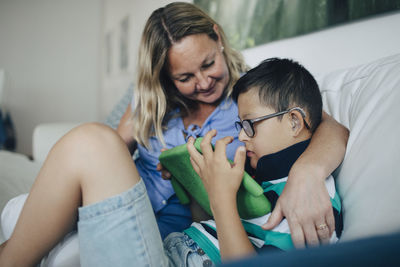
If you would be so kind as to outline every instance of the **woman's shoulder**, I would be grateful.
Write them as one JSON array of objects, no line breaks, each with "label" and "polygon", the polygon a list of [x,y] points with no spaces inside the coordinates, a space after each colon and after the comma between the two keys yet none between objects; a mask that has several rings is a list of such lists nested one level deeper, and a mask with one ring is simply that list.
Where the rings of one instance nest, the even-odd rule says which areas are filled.
[{"label": "woman's shoulder", "polygon": [[217,108],[208,118],[203,126],[206,130],[217,129],[220,133],[224,132],[224,134],[229,134],[236,129],[234,122],[238,120],[238,111],[236,103],[230,99],[226,99],[221,102]]}]

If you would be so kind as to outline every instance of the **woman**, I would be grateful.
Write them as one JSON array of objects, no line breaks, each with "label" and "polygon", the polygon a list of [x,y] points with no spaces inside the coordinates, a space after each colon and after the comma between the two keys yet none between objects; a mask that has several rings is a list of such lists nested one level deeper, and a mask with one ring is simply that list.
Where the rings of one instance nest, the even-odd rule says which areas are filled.
[{"label": "woman", "polygon": [[[138,183],[138,176],[142,177],[156,215],[162,237],[173,231],[182,231],[190,222],[190,213],[187,207],[179,206],[168,181],[163,181],[156,170],[157,160],[161,148],[168,148],[184,143],[188,137],[202,135],[214,128],[220,136],[232,135],[236,137],[227,150],[228,157],[233,158],[234,152],[238,146],[237,133],[233,122],[237,120],[237,106],[229,100],[232,86],[246,66],[240,56],[230,48],[219,25],[193,5],[185,3],[172,3],[153,12],[144,29],[139,56],[139,73],[136,87],[132,120],[129,108],[118,130],[126,144],[137,141],[140,156],[135,168],[126,146],[111,129],[99,124],[86,124],[71,131],[54,146],[36,179],[11,238],[2,248],[0,263],[12,262],[19,266],[36,263],[65,235],[78,224],[81,258],[82,264],[93,261],[99,253],[106,253],[111,248],[122,255],[132,253],[131,248],[117,242],[138,225],[114,225],[114,221],[102,221],[102,217],[95,217],[98,212],[108,212],[115,208],[117,198],[118,205],[124,204],[125,191]],[[287,217],[295,246],[302,246],[306,243],[314,244],[324,240],[317,235],[316,222],[325,221],[331,230],[335,227],[329,198],[323,181],[340,163],[344,154],[348,132],[325,113],[323,121],[316,131],[308,148],[292,168],[285,188],[267,225],[270,229],[279,222],[282,216]],[[121,218],[140,215],[140,209],[133,216],[131,206],[119,209]],[[159,243],[148,239],[144,244],[140,243],[137,248],[152,249],[152,244]],[[158,231],[148,223],[142,222],[146,232]],[[177,227],[172,227],[178,220],[183,222]],[[148,222],[152,218],[139,219]]]},{"label": "woman", "polygon": [[[181,205],[176,197],[169,181],[161,179],[159,168],[157,169],[158,157],[162,148],[170,148],[185,143],[190,136],[204,135],[207,131],[213,128],[218,129],[219,137],[238,134],[232,122],[237,119],[237,107],[229,101],[228,97],[234,83],[239,77],[241,72],[246,71],[246,66],[240,54],[230,48],[223,33],[215,21],[193,5],[184,3],[175,3],[154,11],[144,28],[139,53],[139,71],[133,101],[134,110],[129,106],[118,127],[118,131],[130,148],[134,142],[138,143],[139,158],[135,163],[141,176],[145,182],[152,205],[156,215],[159,228],[163,239],[171,232],[181,231],[191,225],[192,219],[189,207]],[[230,146],[228,153],[231,159],[239,142],[236,137],[234,144]],[[178,42],[187,36],[193,36],[189,45]],[[186,50],[187,45],[191,50]]]}]

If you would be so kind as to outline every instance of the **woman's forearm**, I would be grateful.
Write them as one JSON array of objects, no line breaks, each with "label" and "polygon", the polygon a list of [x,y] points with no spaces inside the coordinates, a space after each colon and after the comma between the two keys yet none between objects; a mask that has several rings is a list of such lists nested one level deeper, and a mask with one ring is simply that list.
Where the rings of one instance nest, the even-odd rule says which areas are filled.
[{"label": "woman's forearm", "polygon": [[299,158],[293,167],[301,167],[308,166],[306,170],[311,170],[317,172],[317,175],[323,179],[329,176],[342,162],[345,154],[349,133],[348,129],[337,122],[330,116],[324,112],[323,113],[322,120],[312,137],[309,146]]},{"label": "woman's forearm", "polygon": [[129,104],[125,112],[121,118],[119,124],[117,128],[118,133],[127,145],[130,152],[132,155],[136,147],[136,143],[133,137],[132,132],[132,128],[133,126],[131,118],[131,111],[132,113],[131,105]]},{"label": "woman's forearm", "polygon": [[[325,186],[325,180],[340,164],[344,157],[349,133],[347,129],[338,123],[331,117],[323,112],[323,118],[321,123],[313,135],[309,145],[291,168],[287,182],[267,224],[262,228],[269,230],[278,225],[282,218],[286,217],[290,228],[293,244],[297,247],[304,247],[305,244],[312,245],[320,243],[329,242],[329,238],[335,229],[335,223],[330,198]],[[328,226],[325,231],[317,231],[317,226],[324,224]]]}]

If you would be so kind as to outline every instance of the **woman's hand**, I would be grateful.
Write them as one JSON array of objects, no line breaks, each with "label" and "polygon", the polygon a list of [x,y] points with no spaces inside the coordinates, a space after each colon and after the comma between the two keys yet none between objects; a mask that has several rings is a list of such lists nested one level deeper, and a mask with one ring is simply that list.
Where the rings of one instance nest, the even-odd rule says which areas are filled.
[{"label": "woman's hand", "polygon": [[332,207],[329,195],[325,186],[325,182],[317,177],[311,177],[309,172],[304,171],[291,175],[297,177],[292,177],[288,179],[284,189],[267,223],[263,225],[263,229],[270,230],[279,224],[284,216],[287,219],[291,232],[293,244],[299,248],[304,247],[306,243],[311,246],[329,242],[330,237],[335,229],[335,224]]},{"label": "woman's hand", "polygon": [[[164,168],[160,162],[159,162],[156,167],[157,171],[160,171],[161,173],[161,177],[165,180],[170,180],[171,178],[171,174],[168,170]],[[161,152],[165,151],[168,149],[164,148],[160,150],[162,151]]]}]

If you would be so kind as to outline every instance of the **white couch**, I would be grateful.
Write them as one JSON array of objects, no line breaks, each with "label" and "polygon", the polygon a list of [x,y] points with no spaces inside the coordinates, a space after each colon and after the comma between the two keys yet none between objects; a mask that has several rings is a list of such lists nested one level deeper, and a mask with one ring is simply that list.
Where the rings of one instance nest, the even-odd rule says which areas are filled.
[{"label": "white couch", "polygon": [[[52,146],[56,143],[56,141],[72,128],[78,125],[78,123],[51,123],[49,124],[42,124],[35,127],[33,134],[33,160],[30,160],[27,156],[20,154],[7,151],[0,151],[0,210],[2,210],[8,201],[12,198],[21,194],[29,191],[40,168]],[[0,244],[4,241],[3,231],[0,231]]]},{"label": "white couch", "polygon": [[[324,109],[336,119],[351,130],[346,154],[343,163],[335,174],[338,189],[343,201],[344,229],[341,241],[400,231],[400,193],[400,143],[397,138],[400,134],[400,126],[397,120],[400,113],[396,106],[400,101],[400,60],[399,35],[395,33],[400,22],[400,12],[390,15],[339,27],[296,38],[291,39],[244,51],[245,59],[253,66],[264,58],[274,56],[294,58],[311,70],[320,85],[324,103]],[[16,194],[26,192],[41,163],[31,162],[19,155],[0,152],[0,205]],[[42,134],[46,135],[53,127],[48,126]],[[370,41],[375,33],[381,40]],[[5,171],[4,166],[16,166]],[[342,69],[334,72],[338,65]],[[63,131],[60,132],[53,140],[57,139]],[[47,152],[37,154],[44,156]],[[325,48],[324,54],[319,53]],[[374,33],[369,32],[373,27]]]}]

